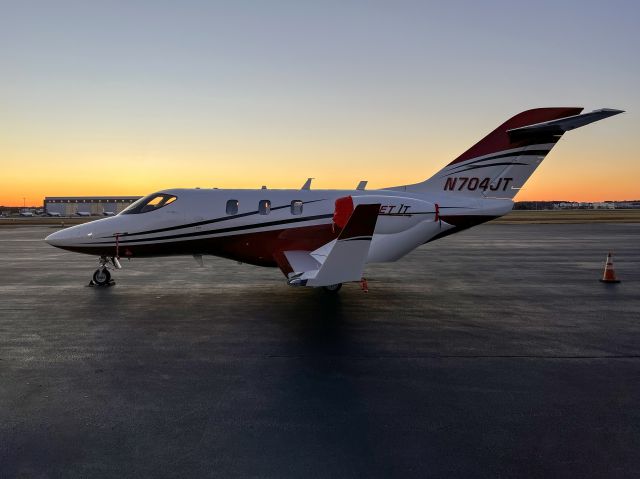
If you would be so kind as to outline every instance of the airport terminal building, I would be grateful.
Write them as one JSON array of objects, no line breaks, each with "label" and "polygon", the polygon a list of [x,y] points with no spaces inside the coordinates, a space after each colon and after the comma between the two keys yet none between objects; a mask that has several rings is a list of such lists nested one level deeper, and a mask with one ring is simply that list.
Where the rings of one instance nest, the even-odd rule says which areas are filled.
[{"label": "airport terminal building", "polygon": [[90,197],[45,197],[44,202],[44,209],[47,214],[53,214],[57,216],[73,216],[77,215],[90,216],[100,216],[117,214],[139,198],[139,196],[94,196]]}]

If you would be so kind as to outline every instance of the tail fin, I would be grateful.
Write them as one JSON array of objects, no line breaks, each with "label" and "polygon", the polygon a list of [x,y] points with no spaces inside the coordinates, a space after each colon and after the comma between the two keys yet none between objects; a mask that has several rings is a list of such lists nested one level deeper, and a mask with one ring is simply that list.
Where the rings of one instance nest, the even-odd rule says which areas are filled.
[{"label": "tail fin", "polygon": [[509,199],[513,198],[565,132],[623,112],[620,110],[602,109],[581,115],[583,108],[540,108],[522,112],[508,120],[469,149],[431,178],[423,182],[389,189],[416,192],[440,192],[453,195],[478,196]]}]

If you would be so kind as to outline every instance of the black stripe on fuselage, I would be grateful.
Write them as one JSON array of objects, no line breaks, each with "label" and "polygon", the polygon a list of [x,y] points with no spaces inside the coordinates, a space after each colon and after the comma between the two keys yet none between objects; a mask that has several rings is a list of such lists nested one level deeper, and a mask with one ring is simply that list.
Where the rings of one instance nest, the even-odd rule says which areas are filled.
[{"label": "black stripe on fuselage", "polygon": [[342,239],[338,239],[338,242],[357,241],[371,241],[373,237],[369,236],[358,236],[360,237],[355,237]]},{"label": "black stripe on fuselage", "polygon": [[523,165],[527,166],[530,165],[526,163],[514,162],[502,162],[500,163],[494,163],[483,165],[477,165],[471,166],[465,169],[459,170],[455,172],[450,173],[448,176],[455,174],[458,174],[466,171],[485,168],[496,166],[519,165]]},{"label": "black stripe on fuselage", "polygon": [[396,213],[379,213],[378,216],[393,216],[410,217],[414,215],[422,215],[435,214],[435,211],[431,212],[416,212]]},{"label": "black stripe on fuselage", "polygon": [[[215,230],[211,230],[157,237],[123,240],[118,241],[119,244],[125,244],[137,242],[150,242],[164,240],[183,238],[196,237],[205,235],[226,233],[228,232],[239,231],[286,224],[332,218],[333,214],[327,214],[304,217],[247,225],[223,228]],[[83,245],[115,245],[115,240],[100,242],[83,243]]]},{"label": "black stripe on fuselage", "polygon": [[[200,226],[249,216],[259,214],[258,210],[250,211],[250,212],[227,216],[218,218],[180,225],[139,232],[118,234],[119,238],[143,235],[169,231],[192,227]],[[288,204],[271,208],[270,211],[273,211],[292,207]],[[319,200],[314,200],[303,202],[304,205],[321,201],[325,201],[325,199],[317,199]],[[101,238],[109,238],[116,235],[109,235]]]},{"label": "black stripe on fuselage", "polygon": [[455,170],[459,168],[464,168],[470,165],[481,162],[485,161],[492,160],[514,156],[514,157],[521,156],[544,156],[549,153],[550,149],[546,150],[528,150],[517,152],[506,153],[495,155],[489,157],[476,160],[472,161],[465,162],[464,164],[456,165],[449,171],[448,170],[446,174],[456,172]]}]

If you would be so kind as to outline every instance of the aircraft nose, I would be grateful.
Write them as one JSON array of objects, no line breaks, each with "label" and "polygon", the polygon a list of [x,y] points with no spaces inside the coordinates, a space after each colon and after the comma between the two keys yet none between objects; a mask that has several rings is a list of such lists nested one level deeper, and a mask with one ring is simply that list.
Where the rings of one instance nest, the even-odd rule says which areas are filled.
[{"label": "aircraft nose", "polygon": [[68,244],[69,240],[70,240],[70,236],[68,231],[63,229],[64,230],[57,231],[49,235],[44,240],[49,244],[56,247],[62,247]]},{"label": "aircraft nose", "polygon": [[87,225],[77,225],[54,232],[45,238],[45,241],[50,245],[61,248],[67,248],[75,246],[79,243],[89,241],[93,238],[92,228],[87,228]]},{"label": "aircraft nose", "polygon": [[114,225],[113,221],[116,218],[106,218],[98,221],[73,226],[54,232],[46,237],[45,241],[52,246],[73,251],[79,248],[83,249],[89,246],[93,246],[94,240],[112,236]]}]

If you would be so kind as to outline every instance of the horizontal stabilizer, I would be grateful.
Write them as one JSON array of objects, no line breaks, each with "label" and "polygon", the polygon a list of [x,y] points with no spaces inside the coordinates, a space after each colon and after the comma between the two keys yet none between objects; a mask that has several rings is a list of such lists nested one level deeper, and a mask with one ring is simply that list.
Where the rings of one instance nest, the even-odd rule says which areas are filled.
[{"label": "horizontal stabilizer", "polygon": [[596,110],[591,112],[534,124],[518,128],[508,130],[507,133],[512,141],[517,141],[525,137],[543,135],[561,135],[566,132],[586,125],[624,112],[623,110],[605,108]]}]

